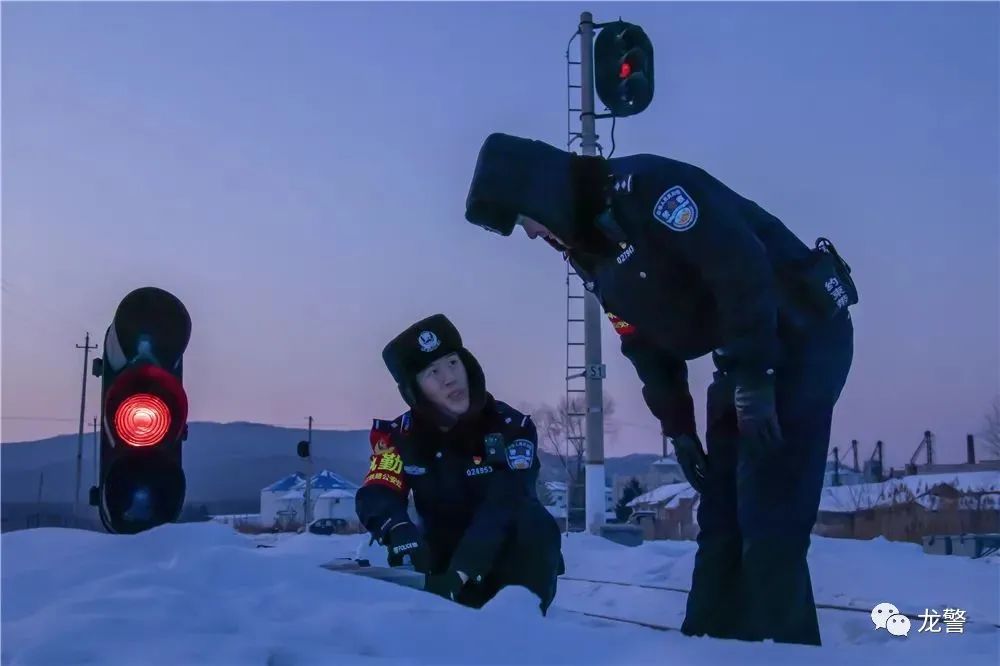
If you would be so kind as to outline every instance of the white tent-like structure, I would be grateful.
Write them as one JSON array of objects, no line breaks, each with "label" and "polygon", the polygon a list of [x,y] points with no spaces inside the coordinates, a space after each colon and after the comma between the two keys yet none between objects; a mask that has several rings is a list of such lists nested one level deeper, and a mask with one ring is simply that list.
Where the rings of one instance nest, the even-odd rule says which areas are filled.
[{"label": "white tent-like structure", "polygon": [[322,493],[316,501],[314,511],[314,518],[336,518],[346,520],[350,525],[358,522],[355,505],[355,490],[333,489]]},{"label": "white tent-like structure", "polygon": [[[294,510],[294,506],[289,508],[286,496],[300,484],[304,488],[305,476],[297,472],[275,482],[261,490],[260,499],[260,526],[269,527],[274,525],[278,518],[280,511]],[[301,520],[301,507],[297,516]]]},{"label": "white tent-like structure", "polygon": [[[337,474],[328,470],[322,470],[314,475],[311,480],[310,496],[311,514],[313,518],[342,518],[350,522],[356,521],[354,498],[358,486]],[[281,479],[261,490],[260,522],[262,526],[270,526],[276,524],[279,520],[301,524],[305,514],[305,477],[300,473],[295,473]]]}]

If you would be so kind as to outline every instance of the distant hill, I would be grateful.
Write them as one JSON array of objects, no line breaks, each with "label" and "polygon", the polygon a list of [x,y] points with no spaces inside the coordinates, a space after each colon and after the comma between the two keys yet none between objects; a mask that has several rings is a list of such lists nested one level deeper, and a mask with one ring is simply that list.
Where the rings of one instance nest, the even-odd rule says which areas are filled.
[{"label": "distant hill", "polygon": [[[187,501],[193,503],[210,503],[259,498],[259,490],[281,477],[303,468],[303,462],[296,454],[296,443],[307,436],[306,430],[242,422],[229,423],[191,422],[184,446],[184,466],[188,484]],[[63,435],[33,442],[6,443],[0,446],[0,494],[3,502],[37,502],[41,474],[43,502],[72,502],[75,482],[77,435]],[[314,466],[318,469],[327,468],[359,483],[364,475],[370,450],[367,430],[331,431],[313,429]],[[93,435],[89,433],[84,442],[81,497],[86,497],[86,490],[94,481]]]},{"label": "distant hill", "polygon": [[[296,443],[307,436],[306,430],[243,422],[226,423],[192,422],[184,446],[184,464],[188,487],[186,501],[191,504],[208,504],[217,512],[215,506],[256,507],[261,489],[283,476],[305,468],[296,454]],[[38,500],[40,479],[42,503],[72,503],[75,481],[77,435],[62,435],[32,442],[17,442],[0,444],[0,494],[3,504],[35,504]],[[368,430],[339,431],[313,429],[314,469],[329,469],[356,483],[361,482],[367,469],[370,452]],[[606,460],[608,484],[616,474],[642,474],[658,456],[646,454],[635,454]],[[94,483],[93,433],[85,436],[81,480],[81,501],[86,502],[87,489]],[[541,455],[543,480],[559,480],[565,475],[558,457],[543,451]]]}]

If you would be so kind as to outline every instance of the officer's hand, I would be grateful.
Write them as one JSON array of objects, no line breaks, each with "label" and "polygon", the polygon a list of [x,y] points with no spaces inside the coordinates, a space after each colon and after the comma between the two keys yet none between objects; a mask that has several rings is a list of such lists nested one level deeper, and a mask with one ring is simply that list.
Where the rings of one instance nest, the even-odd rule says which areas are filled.
[{"label": "officer's hand", "polygon": [[774,379],[769,375],[750,381],[741,382],[735,388],[735,405],[741,446],[746,446],[751,456],[761,458],[777,453],[781,448],[783,439],[777,416],[775,402]]},{"label": "officer's hand", "polygon": [[408,521],[398,523],[390,527],[386,532],[383,540],[386,544],[388,549],[388,566],[401,566],[405,556],[409,556],[415,570],[421,572],[429,571],[429,555],[420,532],[414,524]]},{"label": "officer's hand", "polygon": [[696,434],[685,434],[670,438],[676,454],[677,459],[687,480],[697,492],[704,493],[706,479],[708,471],[708,460],[701,443]]},{"label": "officer's hand", "polygon": [[449,569],[447,572],[438,575],[430,574],[426,576],[424,590],[454,601],[464,585],[466,580],[460,573]]}]

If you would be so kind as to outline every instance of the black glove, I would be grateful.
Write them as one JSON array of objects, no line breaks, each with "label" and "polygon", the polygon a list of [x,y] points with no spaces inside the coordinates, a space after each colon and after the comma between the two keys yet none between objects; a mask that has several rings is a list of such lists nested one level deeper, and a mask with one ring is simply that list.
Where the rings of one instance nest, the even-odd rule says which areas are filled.
[{"label": "black glove", "polygon": [[430,574],[425,577],[425,590],[432,593],[454,601],[465,584],[457,572],[450,570],[442,574]]},{"label": "black glove", "polygon": [[408,555],[415,570],[419,572],[425,572],[429,570],[429,555],[420,532],[414,524],[408,521],[397,523],[389,527],[384,531],[382,540],[388,550],[388,566],[402,566],[404,556]]},{"label": "black glove", "polygon": [[687,480],[697,492],[704,493],[706,479],[708,471],[708,460],[701,443],[696,434],[684,434],[669,438],[673,446],[678,461]]},{"label": "black glove", "polygon": [[783,439],[776,412],[774,382],[773,375],[766,375],[747,381],[740,381],[735,388],[735,405],[741,446],[747,447],[748,453],[755,458],[763,458],[778,452],[782,446]]}]

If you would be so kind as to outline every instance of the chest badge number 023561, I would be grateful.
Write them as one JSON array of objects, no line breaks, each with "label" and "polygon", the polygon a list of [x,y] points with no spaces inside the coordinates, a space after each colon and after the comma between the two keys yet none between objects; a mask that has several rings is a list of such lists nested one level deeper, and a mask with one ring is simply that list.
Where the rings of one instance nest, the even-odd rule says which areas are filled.
[{"label": "chest badge number 023561", "polygon": [[656,219],[672,230],[681,232],[691,229],[696,223],[698,216],[698,206],[682,187],[674,186],[665,191],[660,197],[654,207],[653,215]]}]

